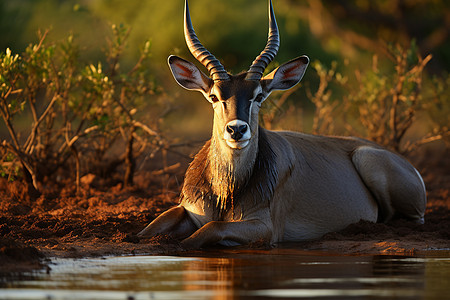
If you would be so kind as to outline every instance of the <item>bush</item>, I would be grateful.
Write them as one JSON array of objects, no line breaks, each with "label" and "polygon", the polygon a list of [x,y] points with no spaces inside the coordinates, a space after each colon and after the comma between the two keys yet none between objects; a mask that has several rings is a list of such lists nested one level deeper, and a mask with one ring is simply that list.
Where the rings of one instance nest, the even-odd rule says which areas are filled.
[{"label": "bush", "polygon": [[[384,57],[373,56],[372,65],[368,68],[355,70],[353,74],[345,75],[337,71],[339,65],[334,61],[329,69],[319,61],[312,62],[311,66],[317,76],[318,86],[312,90],[307,83],[306,93],[308,98],[314,105],[312,126],[301,126],[305,128],[311,127],[314,134],[340,135],[353,135],[369,139],[402,154],[407,154],[422,145],[438,140],[443,140],[448,144],[450,135],[448,125],[450,121],[450,113],[448,103],[448,94],[450,79],[448,74],[442,77],[435,76],[431,78],[425,73],[425,67],[432,58],[430,54],[424,58],[419,55],[416,47],[413,42],[409,48],[405,49],[398,45],[386,45]],[[292,106],[281,114],[280,105],[286,101],[285,95],[269,102],[268,115],[264,120],[268,127],[276,127],[276,123],[287,117],[286,112],[299,115],[299,109]],[[427,132],[418,137],[408,136],[419,114],[428,116]]]},{"label": "bush", "polygon": [[[22,176],[28,184],[30,192],[38,195],[43,178],[68,171],[74,179],[78,192],[82,173],[97,172],[100,165],[110,170],[121,164],[125,165],[125,175],[123,179],[125,185],[132,184],[136,157],[147,147],[157,151],[165,143],[158,131],[150,128],[136,119],[136,108],[153,98],[158,90],[146,68],[150,55],[150,42],[146,41],[141,50],[141,56],[133,68],[127,72],[122,71],[119,64],[130,30],[123,26],[112,26],[113,33],[105,53],[105,62],[93,64],[83,63],[79,55],[80,51],[72,36],[59,43],[46,43],[47,32],[39,36],[39,43],[29,45],[22,55],[13,54],[10,48],[0,55],[0,112],[9,134],[9,139],[4,139],[0,146],[0,175],[12,180]],[[107,157],[107,151],[120,152],[112,159]],[[114,146],[120,141],[126,145],[117,151]]]}]

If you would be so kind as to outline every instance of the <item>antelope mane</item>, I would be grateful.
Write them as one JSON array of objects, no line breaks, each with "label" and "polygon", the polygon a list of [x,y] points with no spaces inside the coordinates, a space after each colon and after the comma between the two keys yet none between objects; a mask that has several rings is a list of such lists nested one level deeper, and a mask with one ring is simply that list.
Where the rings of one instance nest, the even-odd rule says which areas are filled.
[{"label": "antelope mane", "polygon": [[217,147],[213,139],[209,140],[198,153],[191,164],[186,173],[183,189],[181,194],[180,201],[186,200],[192,203],[196,202],[201,199],[221,215],[226,211],[238,207],[253,205],[263,202],[267,202],[273,198],[274,190],[278,180],[278,174],[276,164],[276,156],[267,139],[264,129],[259,128],[258,146],[252,160],[248,161],[244,161],[242,157],[236,158],[232,161],[228,160],[215,151],[214,147]]}]

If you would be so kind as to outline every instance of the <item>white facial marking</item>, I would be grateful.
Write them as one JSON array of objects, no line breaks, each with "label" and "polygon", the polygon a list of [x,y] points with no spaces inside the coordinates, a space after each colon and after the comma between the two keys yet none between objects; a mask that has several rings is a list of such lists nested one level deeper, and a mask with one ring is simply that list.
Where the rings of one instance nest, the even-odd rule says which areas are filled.
[{"label": "white facial marking", "polygon": [[253,93],[253,97],[251,101],[249,112],[249,116],[250,124],[253,125],[252,122],[252,117],[254,106],[259,110],[259,107],[260,109],[262,102],[266,99],[264,99],[261,101],[256,101],[257,97],[262,94],[263,94],[263,90],[261,86],[257,86],[254,91]]},{"label": "white facial marking", "polygon": [[243,141],[235,142],[228,140],[226,140],[227,145],[231,148],[236,149],[242,149],[246,147],[249,143],[249,140]]},{"label": "white facial marking", "polygon": [[214,103],[211,100],[211,95],[216,95],[215,92],[214,85],[209,92],[203,93],[205,98],[213,105],[213,109],[214,108],[216,107],[218,102]]},{"label": "white facial marking", "polygon": [[260,86],[259,86],[254,90],[253,101],[259,94],[263,93],[262,87]]}]

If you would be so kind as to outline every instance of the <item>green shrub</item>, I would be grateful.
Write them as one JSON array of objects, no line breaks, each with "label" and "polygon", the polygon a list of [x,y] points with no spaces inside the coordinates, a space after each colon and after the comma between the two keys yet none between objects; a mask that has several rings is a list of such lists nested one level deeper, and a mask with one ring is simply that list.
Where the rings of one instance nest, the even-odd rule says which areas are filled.
[{"label": "green shrub", "polygon": [[[419,54],[414,42],[409,48],[405,49],[398,45],[390,45],[385,47],[385,56],[380,58],[374,54],[371,66],[355,70],[353,74],[345,75],[337,70],[339,65],[334,61],[330,68],[318,61],[312,61],[311,66],[319,85],[313,89],[307,81],[306,85],[306,96],[314,105],[312,125],[303,124],[302,128],[312,128],[311,132],[315,134],[340,135],[353,135],[369,139],[397,152],[405,154],[415,150],[420,146],[438,140],[442,140],[448,144],[450,135],[448,125],[450,121],[449,91],[450,75],[431,77],[425,73],[425,67],[432,58],[430,54],[423,59]],[[268,106],[265,110],[269,116],[263,118],[265,123],[269,127],[277,127],[276,123],[284,119],[294,119],[286,114],[297,115],[305,115],[301,109],[291,103],[291,108],[285,109],[280,109],[281,104],[286,103],[285,95],[268,102]],[[418,132],[419,136],[410,134],[418,120],[419,115],[428,117],[425,131]],[[304,123],[309,119],[303,118]]]},{"label": "green shrub", "polygon": [[[81,61],[79,54],[80,50],[71,35],[61,43],[46,44],[47,31],[41,35],[38,43],[29,45],[23,54],[15,54],[9,49],[0,55],[0,112],[9,134],[9,138],[2,141],[0,148],[0,171],[2,176],[12,179],[21,175],[29,184],[30,192],[38,192],[43,179],[59,172],[70,170],[79,190],[81,173],[95,172],[103,162],[113,166],[124,163],[126,168],[124,184],[132,184],[137,149],[152,148],[160,148],[164,142],[157,130],[153,130],[135,118],[136,110],[145,102],[150,102],[158,89],[147,70],[147,66],[150,55],[150,42],[144,43],[139,60],[128,72],[121,70],[120,63],[129,32],[125,26],[112,26],[113,33],[105,53],[105,61],[90,65]],[[125,144],[124,151],[118,151],[113,146],[120,141]],[[107,151],[116,151],[115,159],[106,158]]]}]

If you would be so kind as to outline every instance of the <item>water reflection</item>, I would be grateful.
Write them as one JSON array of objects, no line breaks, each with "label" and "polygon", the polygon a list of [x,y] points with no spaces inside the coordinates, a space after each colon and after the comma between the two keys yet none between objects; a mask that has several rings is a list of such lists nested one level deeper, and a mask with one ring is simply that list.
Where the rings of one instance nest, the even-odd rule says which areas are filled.
[{"label": "water reflection", "polygon": [[[215,299],[248,298],[248,297],[279,298],[324,297],[330,298],[367,297],[394,297],[404,299],[424,296],[424,260],[410,262],[406,257],[384,256],[327,256],[308,253],[299,253],[283,250],[273,250],[270,255],[258,255],[258,253],[228,253],[229,257],[213,258],[205,258],[194,263],[190,268],[199,269],[208,269],[215,273],[213,278],[194,273],[196,280],[206,282],[210,280],[217,281]],[[206,289],[206,286],[198,286],[193,289]],[[406,258],[405,265],[401,262]],[[188,277],[186,281],[193,278]]]},{"label": "water reflection", "polygon": [[306,252],[293,249],[274,249],[266,251],[220,250],[191,253],[189,257],[158,257],[154,256],[116,257],[101,259],[82,259],[76,260],[60,259],[53,261],[51,273],[39,272],[24,280],[18,278],[9,282],[3,282],[0,291],[0,299],[249,299],[307,298],[324,299],[415,299],[420,298],[441,299],[443,295],[450,295],[450,253],[442,253],[435,257],[426,256],[418,257],[392,256],[345,256],[319,252]]}]

